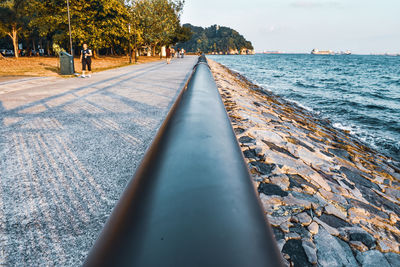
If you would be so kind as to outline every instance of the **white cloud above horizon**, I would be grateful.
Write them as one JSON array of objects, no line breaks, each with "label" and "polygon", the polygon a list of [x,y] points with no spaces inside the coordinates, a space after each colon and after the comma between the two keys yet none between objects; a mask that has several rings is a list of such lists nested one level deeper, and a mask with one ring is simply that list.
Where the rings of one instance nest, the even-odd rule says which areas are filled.
[{"label": "white cloud above horizon", "polygon": [[400,7],[400,1],[394,0],[289,0],[247,0],[245,4],[238,0],[204,0],[200,1],[186,0],[186,4],[182,18],[182,22],[204,27],[216,24],[231,27],[238,31],[253,43],[257,51],[268,50],[279,50],[289,52],[308,52],[315,48],[342,51],[349,49],[356,53],[400,53],[400,18],[398,14]]},{"label": "white cloud above horizon", "polygon": [[298,8],[311,8],[330,7],[334,7],[336,8],[341,7],[341,3],[338,1],[315,1],[317,0],[312,1],[302,0],[298,0],[300,1],[295,1],[291,3],[290,2],[290,6]]}]

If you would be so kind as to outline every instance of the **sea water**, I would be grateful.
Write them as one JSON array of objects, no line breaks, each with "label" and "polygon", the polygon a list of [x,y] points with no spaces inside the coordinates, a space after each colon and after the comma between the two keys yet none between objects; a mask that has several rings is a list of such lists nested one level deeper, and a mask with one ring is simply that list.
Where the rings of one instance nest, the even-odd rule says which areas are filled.
[{"label": "sea water", "polygon": [[209,56],[209,58],[221,63],[245,76],[253,82],[272,92],[313,112],[318,116],[329,119],[335,127],[350,131],[350,133],[372,147],[400,162],[400,56],[344,55],[318,55],[296,54],[258,54],[253,56]]}]

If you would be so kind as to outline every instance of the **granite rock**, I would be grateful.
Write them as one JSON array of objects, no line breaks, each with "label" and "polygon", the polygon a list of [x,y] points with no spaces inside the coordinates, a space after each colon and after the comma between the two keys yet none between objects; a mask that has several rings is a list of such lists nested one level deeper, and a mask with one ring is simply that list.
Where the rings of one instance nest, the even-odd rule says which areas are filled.
[{"label": "granite rock", "polygon": [[309,262],[314,265],[317,264],[318,259],[317,256],[317,252],[315,244],[309,240],[302,240],[302,246],[304,250]]},{"label": "granite rock", "polygon": [[266,195],[275,195],[283,197],[288,196],[288,192],[284,191],[277,185],[265,183],[260,183],[259,187],[258,188],[258,192],[262,193]]},{"label": "granite rock", "polygon": [[393,267],[397,267],[400,266],[400,254],[395,253],[391,252],[387,253],[384,254],[384,255],[389,264]]},{"label": "granite rock", "polygon": [[299,223],[304,226],[308,226],[312,221],[312,218],[305,212],[303,212],[301,213],[296,216],[298,220]]},{"label": "granite rock", "polygon": [[302,245],[302,241],[297,239],[292,239],[288,241],[287,241],[284,246],[282,250],[282,252],[287,254],[290,255],[290,261],[293,262],[294,266],[302,266],[306,267],[309,266],[311,267],[312,265],[309,261],[306,253]]},{"label": "granite rock", "polygon": [[314,217],[314,221],[315,221],[320,225],[330,234],[334,236],[339,236],[339,231],[335,228],[332,227],[318,219],[319,218]]},{"label": "granite rock", "polygon": [[319,226],[314,220],[308,227],[309,232],[314,235],[318,233],[319,229]]},{"label": "granite rock", "polygon": [[358,261],[361,265],[363,267],[391,267],[388,261],[384,255],[380,252],[376,250],[371,250],[367,251],[358,253],[356,257]]},{"label": "granite rock", "polygon": [[350,241],[349,244],[351,248],[356,249],[361,252],[363,252],[368,251],[368,247],[361,242],[359,241]]},{"label": "granite rock", "polygon": [[353,227],[354,228],[350,228],[346,231],[348,232],[350,241],[360,241],[370,249],[374,247],[375,247],[375,241],[376,241],[374,237],[361,228],[357,228]]},{"label": "granite rock", "polygon": [[314,236],[314,241],[317,247],[318,265],[324,267],[324,266],[328,267],[341,266],[339,267],[346,266],[357,266],[356,262],[351,252],[352,251],[345,250],[335,237],[331,235],[324,229],[320,229],[317,235]]},{"label": "granite rock", "polygon": [[347,214],[344,212],[340,210],[331,204],[325,206],[325,213],[333,215],[343,220],[346,220]]}]

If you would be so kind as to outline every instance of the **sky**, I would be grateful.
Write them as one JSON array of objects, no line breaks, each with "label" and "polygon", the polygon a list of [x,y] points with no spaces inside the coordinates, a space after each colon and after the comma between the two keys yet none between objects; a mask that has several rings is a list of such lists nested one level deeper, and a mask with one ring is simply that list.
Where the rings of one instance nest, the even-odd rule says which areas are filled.
[{"label": "sky", "polygon": [[252,42],[257,52],[266,51],[281,51],[291,53],[309,53],[312,49],[340,51],[350,50],[354,53],[364,54],[377,53],[400,53],[400,0],[187,0],[182,16],[182,22],[204,27],[216,24],[233,28],[243,35],[247,39]]}]

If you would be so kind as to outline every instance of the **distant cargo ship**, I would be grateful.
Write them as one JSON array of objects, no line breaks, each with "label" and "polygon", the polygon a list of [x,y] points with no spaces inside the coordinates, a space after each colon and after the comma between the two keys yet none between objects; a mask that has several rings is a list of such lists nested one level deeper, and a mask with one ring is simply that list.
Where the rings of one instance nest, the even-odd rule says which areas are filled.
[{"label": "distant cargo ship", "polygon": [[352,54],[351,51],[347,50],[348,51],[344,52],[343,51],[337,54],[342,55],[351,55]]},{"label": "distant cargo ship", "polygon": [[263,54],[281,54],[284,52],[280,51],[263,51]]},{"label": "distant cargo ship", "polygon": [[311,54],[318,55],[333,55],[335,54],[332,50],[320,51],[317,49],[313,49],[311,52]]}]

